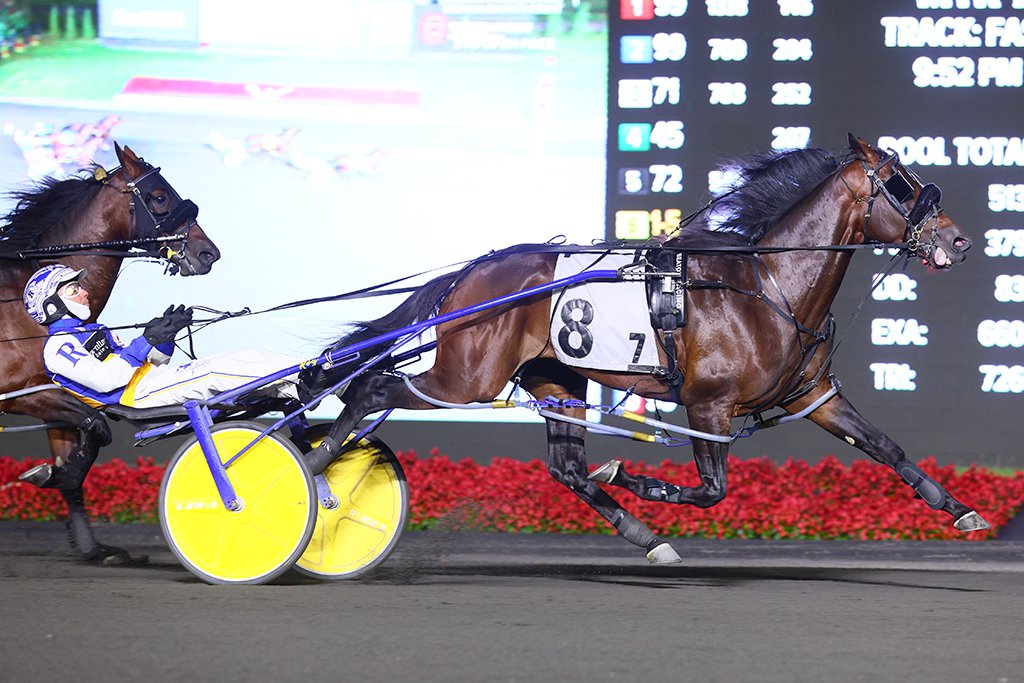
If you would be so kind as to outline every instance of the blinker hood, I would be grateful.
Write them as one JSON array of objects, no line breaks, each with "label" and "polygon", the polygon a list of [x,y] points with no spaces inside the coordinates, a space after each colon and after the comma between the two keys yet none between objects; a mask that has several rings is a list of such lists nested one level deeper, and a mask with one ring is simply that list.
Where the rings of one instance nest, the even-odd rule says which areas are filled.
[{"label": "blinker hood", "polygon": [[938,206],[941,199],[941,190],[935,184],[929,183],[924,185],[913,207],[907,217],[908,222],[913,226],[917,226],[924,220],[934,207]]}]

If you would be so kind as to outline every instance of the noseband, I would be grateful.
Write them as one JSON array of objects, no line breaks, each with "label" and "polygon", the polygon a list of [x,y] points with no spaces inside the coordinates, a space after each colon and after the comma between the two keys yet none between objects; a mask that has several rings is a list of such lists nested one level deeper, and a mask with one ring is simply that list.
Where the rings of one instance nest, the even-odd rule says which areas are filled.
[{"label": "noseband", "polygon": [[[871,167],[864,161],[860,160],[866,176],[872,183],[873,189],[869,198],[856,198],[857,202],[868,201],[863,227],[865,241],[869,241],[867,232],[872,213],[874,201],[879,195],[883,196],[905,221],[904,242],[903,248],[910,254],[920,251],[929,260],[936,247],[938,219],[942,211],[940,204],[941,190],[932,183],[925,184],[912,170],[901,163],[898,154],[890,149],[889,154],[879,160],[877,166]],[[914,195],[914,187],[911,179],[920,186],[921,190],[913,206],[908,211],[903,204]],[[893,163],[893,174],[883,182],[878,172],[889,163]],[[920,240],[927,225],[931,224],[930,239],[925,243]]]}]

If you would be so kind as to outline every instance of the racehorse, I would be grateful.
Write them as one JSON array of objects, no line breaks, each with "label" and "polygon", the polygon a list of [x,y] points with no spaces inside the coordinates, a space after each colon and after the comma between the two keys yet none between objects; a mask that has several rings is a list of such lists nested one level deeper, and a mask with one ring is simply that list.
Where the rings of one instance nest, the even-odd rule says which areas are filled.
[{"label": "racehorse", "polygon": [[[987,522],[914,464],[894,441],[860,415],[830,380],[832,305],[857,245],[896,244],[934,269],[946,269],[963,261],[972,242],[939,205],[940,189],[924,183],[892,153],[885,153],[850,135],[850,153],[840,160],[820,149],[786,151],[756,158],[738,168],[740,181],[660,248],[688,255],[685,288],[688,319],[658,352],[663,367],[676,366],[678,373],[637,374],[570,367],[557,360],[551,341],[551,293],[544,293],[446,322],[436,327],[436,359],[431,369],[404,382],[383,357],[374,369],[338,390],[346,406],[323,443],[310,457],[311,470],[318,473],[345,450],[344,441],[364,416],[389,408],[428,409],[440,402],[459,404],[492,400],[514,376],[535,397],[554,397],[562,404],[546,414],[550,474],[608,520],[627,540],[647,550],[652,563],[679,562],[677,553],[598,486],[598,481],[626,489],[642,499],[709,507],[721,501],[727,494],[727,458],[731,420],[777,407],[792,415],[814,408],[806,417],[895,471],[931,508],[947,512],[962,532],[989,528]],[[690,427],[708,436],[692,440],[700,484],[688,487],[629,473],[614,459],[589,474],[584,448],[586,388],[588,381],[685,406]],[[361,324],[330,348],[339,349],[425,319],[552,281],[557,254],[546,249],[512,249],[482,257],[456,273],[431,280],[384,318]],[[387,346],[369,347],[367,359]]]},{"label": "racehorse", "polygon": [[[0,231],[0,347],[0,411],[31,416],[44,421],[54,462],[59,465],[71,458],[82,458],[82,480],[102,447],[110,442],[110,428],[99,413],[61,390],[48,390],[16,395],[21,390],[52,385],[43,363],[44,330],[28,315],[22,301],[23,289],[30,276],[40,267],[57,261],[76,269],[88,270],[81,279],[90,292],[91,322],[101,313],[111,294],[121,263],[132,247],[142,248],[145,255],[166,259],[169,270],[187,276],[207,274],[221,253],[196,221],[198,209],[190,200],[183,200],[156,168],[115,142],[119,168],[108,173],[97,165],[88,176],[61,180],[49,178],[30,189],[10,193],[16,202]],[[113,563],[130,559],[126,551],[96,542],[85,510],[81,481],[75,487],[59,490],[69,507],[69,539],[86,560]]]}]

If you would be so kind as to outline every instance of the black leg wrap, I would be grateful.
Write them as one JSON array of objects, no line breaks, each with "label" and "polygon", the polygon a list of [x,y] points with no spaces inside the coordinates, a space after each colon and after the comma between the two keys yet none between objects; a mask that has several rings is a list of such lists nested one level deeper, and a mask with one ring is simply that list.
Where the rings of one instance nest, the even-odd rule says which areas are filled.
[{"label": "black leg wrap", "polygon": [[613,525],[626,540],[649,551],[660,544],[661,540],[655,535],[642,523],[624,511],[620,511],[612,521]]},{"label": "black leg wrap", "polygon": [[643,497],[649,500],[656,501],[677,503],[679,498],[680,488],[672,484],[653,478],[644,477],[645,481],[644,486],[646,493]]},{"label": "black leg wrap", "polygon": [[97,448],[109,445],[112,441],[112,433],[108,424],[102,415],[97,412],[92,414],[79,424],[79,429],[88,434],[94,442]]},{"label": "black leg wrap", "polygon": [[69,544],[79,552],[82,560],[89,563],[107,565],[142,565],[148,563],[148,556],[144,555],[133,557],[124,549],[99,543],[94,536],[90,521],[84,507],[84,495],[81,487],[70,489],[61,489],[61,494],[68,506],[69,514],[66,524]]},{"label": "black leg wrap", "polygon": [[60,492],[68,507],[69,515],[66,525],[70,545],[85,557],[95,552],[98,546],[92,531],[90,521],[84,508],[84,495],[81,487],[75,488],[62,488]]},{"label": "black leg wrap", "polygon": [[54,468],[54,473],[47,487],[55,480],[60,480],[54,486],[64,489],[77,489],[81,487],[98,454],[98,448],[94,447],[86,451],[82,448],[77,449],[69,455],[64,465]]},{"label": "black leg wrap", "polygon": [[895,469],[905,483],[912,487],[931,509],[941,510],[946,502],[948,494],[941,485],[925,473],[915,464],[907,460],[898,462]]},{"label": "black leg wrap", "polygon": [[321,473],[341,454],[341,443],[337,440],[327,435],[318,447],[307,455],[307,462],[314,476]]}]

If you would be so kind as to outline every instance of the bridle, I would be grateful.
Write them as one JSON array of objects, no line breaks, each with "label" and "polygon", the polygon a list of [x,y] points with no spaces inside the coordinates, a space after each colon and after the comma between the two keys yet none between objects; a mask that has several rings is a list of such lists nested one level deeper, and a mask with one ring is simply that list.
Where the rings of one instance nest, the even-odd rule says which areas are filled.
[{"label": "bridle", "polygon": [[[109,177],[124,169],[119,167],[108,174],[102,167],[96,169],[94,176],[105,187],[109,187],[122,194],[131,194],[129,239],[122,242],[124,246],[140,248],[148,256],[164,259],[168,264],[168,270],[174,275],[180,267],[174,259],[186,250],[190,228],[197,223],[198,207],[192,200],[182,198],[160,173],[161,168],[152,166],[139,157],[138,162],[144,172],[135,179],[126,178],[124,190],[109,183]],[[162,188],[172,200],[172,207],[164,213],[154,213],[149,205],[153,192]],[[171,243],[181,243],[177,250],[171,247]]]},{"label": "bridle", "polygon": [[[906,225],[903,237],[903,247],[908,254],[921,253],[925,259],[930,260],[937,245],[939,215],[943,212],[940,205],[941,191],[935,184],[923,182],[914,171],[902,164],[897,153],[888,149],[888,154],[880,159],[873,168],[860,158],[866,177],[872,182],[873,189],[869,197],[854,197],[858,203],[868,202],[862,230],[868,243],[868,229],[875,199],[880,195],[900,214]],[[921,188],[913,207],[907,209],[904,204],[914,196],[914,182]],[[892,162],[892,174],[883,181],[878,172]],[[922,242],[922,235],[930,224],[930,240]]]}]

